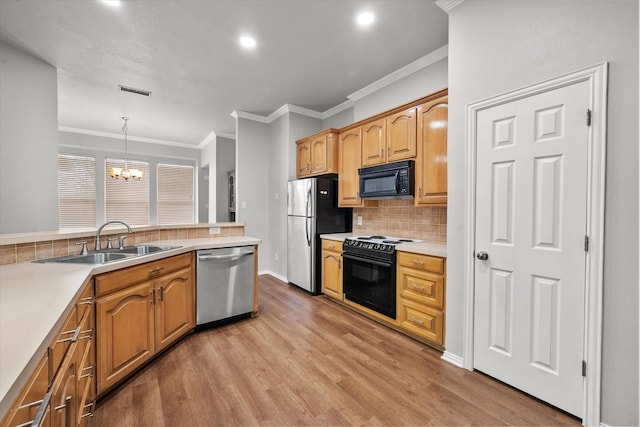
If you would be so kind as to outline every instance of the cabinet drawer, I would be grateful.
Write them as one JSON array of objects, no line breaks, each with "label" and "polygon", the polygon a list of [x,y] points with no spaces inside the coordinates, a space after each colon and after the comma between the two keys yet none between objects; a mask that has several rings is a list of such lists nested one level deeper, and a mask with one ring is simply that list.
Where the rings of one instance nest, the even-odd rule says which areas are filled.
[{"label": "cabinet drawer", "polygon": [[412,268],[402,267],[398,267],[398,286],[400,294],[403,298],[411,299],[430,306],[437,309],[442,310],[444,306],[444,279],[442,275]]},{"label": "cabinet drawer", "polygon": [[160,276],[184,268],[191,267],[192,253],[184,254],[147,263],[141,265],[123,269],[100,275],[95,277],[96,298],[108,293],[148,280],[153,279]]},{"label": "cabinet drawer", "polygon": [[336,241],[335,240],[323,239],[322,242],[322,250],[326,250],[335,252],[342,253],[342,242]]},{"label": "cabinet drawer", "polygon": [[444,274],[444,258],[436,257],[412,253],[399,251],[397,255],[397,259],[398,265],[429,271]]},{"label": "cabinet drawer", "polygon": [[403,329],[425,338],[432,342],[442,346],[444,342],[444,327],[443,323],[444,319],[443,312],[409,300],[401,299],[400,325]]},{"label": "cabinet drawer", "polygon": [[49,365],[48,369],[49,377],[49,381],[52,381],[58,370],[66,354],[72,343],[76,341],[80,333],[79,327],[79,323],[77,320],[76,308],[74,307],[68,317],[63,327],[59,332],[56,338],[49,347],[48,352],[49,355],[48,360]]},{"label": "cabinet drawer", "polygon": [[49,383],[48,370],[48,362],[46,354],[36,368],[22,392],[12,408],[8,412],[5,418],[0,425],[4,426],[17,426],[22,424],[31,422],[35,417],[47,392]]}]

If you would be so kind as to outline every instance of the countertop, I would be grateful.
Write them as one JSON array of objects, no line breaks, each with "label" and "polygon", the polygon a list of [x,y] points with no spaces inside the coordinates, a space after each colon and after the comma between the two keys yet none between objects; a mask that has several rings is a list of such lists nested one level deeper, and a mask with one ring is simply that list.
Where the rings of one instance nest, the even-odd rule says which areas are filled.
[{"label": "countertop", "polygon": [[99,265],[92,265],[24,262],[0,267],[0,419],[2,418],[46,351],[47,346],[54,338],[87,282],[95,275],[201,249],[229,247],[260,244],[262,240],[246,236],[194,239],[150,242],[146,244],[179,246],[179,248]]},{"label": "countertop", "polygon": [[[442,244],[422,242],[417,242],[415,243],[405,243],[396,245],[396,250],[404,252],[409,252],[418,254],[434,256],[446,258],[447,252],[446,244]],[[320,235],[321,238],[343,242],[346,238],[355,237],[354,233],[335,233],[331,234],[324,234]]]}]

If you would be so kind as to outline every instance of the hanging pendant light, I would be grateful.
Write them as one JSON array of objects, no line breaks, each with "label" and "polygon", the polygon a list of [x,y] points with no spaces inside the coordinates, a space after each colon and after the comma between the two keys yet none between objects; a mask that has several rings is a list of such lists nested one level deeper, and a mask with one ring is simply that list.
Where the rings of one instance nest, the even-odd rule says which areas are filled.
[{"label": "hanging pendant light", "polygon": [[112,178],[119,179],[121,178],[125,180],[131,179],[135,180],[139,180],[143,177],[143,172],[139,170],[134,168],[130,169],[128,167],[128,130],[127,123],[129,119],[128,117],[122,117],[124,124],[122,130],[124,134],[125,148],[125,161],[124,168],[113,167],[109,170],[109,174]]}]

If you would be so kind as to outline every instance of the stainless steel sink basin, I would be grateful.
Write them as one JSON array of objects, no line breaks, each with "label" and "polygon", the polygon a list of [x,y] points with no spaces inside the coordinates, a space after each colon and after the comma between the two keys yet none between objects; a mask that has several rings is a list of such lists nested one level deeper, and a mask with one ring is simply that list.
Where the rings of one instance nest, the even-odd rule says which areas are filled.
[{"label": "stainless steel sink basin", "polygon": [[118,253],[110,252],[104,253],[92,253],[85,255],[81,255],[65,258],[67,259],[62,259],[56,262],[69,263],[92,264],[102,264],[123,259],[129,257],[127,254]]},{"label": "stainless steel sink basin", "polygon": [[179,248],[179,246],[166,246],[144,245],[132,246],[121,249],[110,249],[98,252],[94,252],[83,255],[72,255],[60,257],[39,260],[33,261],[37,263],[72,263],[81,264],[98,265],[121,260],[128,258],[132,258],[172,249]]},{"label": "stainless steel sink basin", "polygon": [[162,251],[173,249],[178,247],[170,246],[165,246],[143,245],[134,246],[126,247],[122,249],[118,249],[113,251],[114,253],[123,254],[144,255]]}]

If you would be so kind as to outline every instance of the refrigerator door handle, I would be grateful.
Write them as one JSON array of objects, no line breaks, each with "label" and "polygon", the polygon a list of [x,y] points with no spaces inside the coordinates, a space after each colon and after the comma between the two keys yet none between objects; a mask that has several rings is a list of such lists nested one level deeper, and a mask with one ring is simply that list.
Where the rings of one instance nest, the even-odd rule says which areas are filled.
[{"label": "refrigerator door handle", "polygon": [[309,189],[307,194],[305,212],[307,217],[311,216],[310,210],[309,209],[310,205],[311,193],[311,189]]},{"label": "refrigerator door handle", "polygon": [[312,218],[308,217],[306,218],[305,219],[305,228],[307,244],[310,248],[311,245],[311,242],[309,230],[309,224],[311,219]]}]

